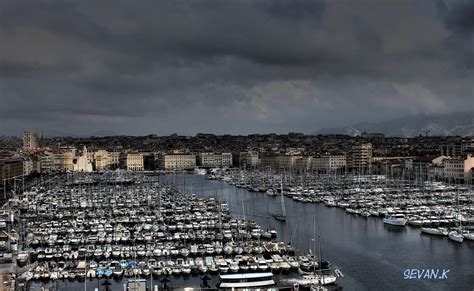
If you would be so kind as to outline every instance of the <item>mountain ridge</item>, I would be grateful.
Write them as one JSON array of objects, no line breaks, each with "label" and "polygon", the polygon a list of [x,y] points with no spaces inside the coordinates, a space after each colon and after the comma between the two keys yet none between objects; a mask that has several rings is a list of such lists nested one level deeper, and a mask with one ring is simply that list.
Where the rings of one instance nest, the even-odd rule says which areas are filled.
[{"label": "mountain ridge", "polygon": [[370,123],[366,122],[357,123],[352,125],[338,128],[323,128],[315,132],[315,134],[344,134],[352,136],[357,136],[364,132],[375,132],[382,133],[388,136],[411,137],[420,135],[453,136],[474,136],[474,112],[471,111],[467,112],[461,112],[442,114],[421,114],[413,116],[407,116],[379,122],[374,122]]}]

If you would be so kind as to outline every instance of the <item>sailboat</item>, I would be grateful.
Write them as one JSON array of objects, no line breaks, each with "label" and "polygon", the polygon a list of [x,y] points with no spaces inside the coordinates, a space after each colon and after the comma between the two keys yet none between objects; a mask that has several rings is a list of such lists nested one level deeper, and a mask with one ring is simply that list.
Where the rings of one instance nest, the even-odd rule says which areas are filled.
[{"label": "sailboat", "polygon": [[276,220],[282,221],[286,221],[286,210],[284,200],[283,182],[283,178],[282,177],[281,184],[281,196],[280,194],[281,200],[281,212],[275,215],[274,216]]},{"label": "sailboat", "polygon": [[[320,285],[328,285],[332,284],[336,282],[337,278],[335,275],[331,274],[324,274],[323,269],[322,253],[321,244],[321,237],[322,236],[318,235],[319,255],[319,281]],[[314,225],[316,225],[316,213],[314,216]],[[316,230],[315,233],[316,235]]]},{"label": "sailboat", "polygon": [[448,238],[451,240],[457,242],[462,243],[464,239],[464,237],[462,229],[461,218],[461,214],[459,206],[459,193],[457,193],[458,214],[459,220],[459,229],[456,229],[450,232],[449,231]]},{"label": "sailboat", "polygon": [[[319,262],[316,262],[317,258],[315,254],[313,255],[310,247],[308,258],[314,260],[311,265],[313,269],[312,271],[304,270],[301,269],[301,263],[298,272],[303,276],[296,278],[285,279],[287,282],[300,285],[313,287],[333,284],[337,281],[337,276],[333,274],[328,272],[329,266],[329,262],[322,260],[321,238],[318,234],[319,254]],[[313,240],[315,245],[314,246],[316,249],[316,230],[314,227],[314,236]],[[314,215],[314,220],[313,224],[316,228],[316,215]],[[342,273],[338,270],[335,270],[336,274],[340,274],[342,277]],[[305,262],[309,262],[307,258]],[[323,269],[323,265],[325,266]]]}]

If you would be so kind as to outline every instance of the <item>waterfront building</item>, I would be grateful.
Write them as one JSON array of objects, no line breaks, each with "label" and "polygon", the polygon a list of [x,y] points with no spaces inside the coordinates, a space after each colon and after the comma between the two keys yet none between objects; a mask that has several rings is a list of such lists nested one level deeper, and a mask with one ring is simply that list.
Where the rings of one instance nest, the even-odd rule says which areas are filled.
[{"label": "waterfront building", "polygon": [[346,156],[344,155],[338,155],[326,154],[328,155],[324,155],[317,157],[313,157],[312,162],[312,168],[317,171],[324,173],[330,173],[339,170],[344,169],[346,166]]},{"label": "waterfront building", "polygon": [[239,157],[239,163],[235,165],[241,167],[253,168],[257,167],[260,163],[260,161],[259,156],[257,152],[249,151],[245,152],[240,152]]},{"label": "waterfront building", "polygon": [[143,157],[143,167],[145,171],[152,171],[156,169],[156,164],[155,153],[151,152],[144,152],[142,153]]},{"label": "waterfront building", "polygon": [[119,167],[120,159],[120,152],[114,151],[112,152],[108,152],[108,167],[111,169],[115,169]]},{"label": "waterfront building", "polygon": [[34,164],[33,159],[29,158],[25,158],[23,161],[23,175],[27,176],[33,173],[34,171]]},{"label": "waterfront building", "polygon": [[174,153],[164,154],[158,156],[158,162],[159,168],[167,170],[173,170],[192,169],[196,167],[196,156],[192,154],[187,154],[175,152]]},{"label": "waterfront building", "polygon": [[449,181],[458,182],[464,181],[462,182],[471,182],[472,177],[472,173],[474,166],[474,157],[469,154],[466,158],[460,157],[454,157],[446,159],[443,162],[444,169],[443,170],[444,178]]},{"label": "waterfront building", "polygon": [[285,155],[269,154],[268,153],[260,155],[260,166],[263,168],[268,168],[266,167],[277,169],[295,169],[297,166],[297,161],[301,159],[302,159],[302,155]]},{"label": "waterfront building", "polygon": [[23,160],[20,158],[10,157],[8,158],[0,159],[0,179],[2,183],[6,180],[7,180],[11,179],[15,177],[19,177],[23,176],[24,171],[23,168]]},{"label": "waterfront building", "polygon": [[52,152],[48,152],[46,151],[39,156],[40,168],[40,173],[45,173],[50,172],[54,170],[54,155]]},{"label": "waterfront building", "polygon": [[411,167],[408,168],[413,175],[414,180],[428,180],[434,172],[430,168],[438,167],[442,164],[444,160],[448,158],[447,156],[422,156],[415,158],[409,160],[410,164],[406,164]]},{"label": "waterfront building", "polygon": [[73,170],[79,172],[92,172],[93,170],[93,168],[91,160],[86,146],[84,145],[83,151],[81,156],[78,157],[74,166]]},{"label": "waterfront building", "polygon": [[23,137],[23,149],[30,150],[35,149],[38,147],[38,143],[39,137],[37,133],[33,132],[24,132]]},{"label": "waterfront building", "polygon": [[139,153],[127,153],[126,156],[126,169],[130,171],[143,171],[144,169],[144,159],[143,154]]},{"label": "waterfront building", "polygon": [[74,148],[64,148],[66,149],[61,149],[57,151],[52,155],[54,155],[53,164],[54,169],[60,171],[73,171],[74,169],[74,160],[76,156],[76,149]]},{"label": "waterfront building", "polygon": [[95,168],[97,171],[103,171],[108,169],[109,167],[109,155],[108,151],[104,150],[99,150],[95,152],[94,151],[93,156],[94,160]]},{"label": "waterfront building", "polygon": [[23,177],[23,160],[20,158],[9,157],[0,159],[0,185],[2,185],[3,190],[0,194],[1,199],[3,200],[8,198],[9,192],[6,191],[7,188],[12,188],[16,183],[16,178]]},{"label": "waterfront building", "polygon": [[310,170],[312,166],[312,162],[313,158],[312,156],[301,156],[300,158],[296,159],[295,163],[295,167],[298,169],[303,170]]},{"label": "waterfront building", "polygon": [[203,167],[231,167],[232,165],[232,154],[230,153],[223,153],[219,154],[211,153],[200,153],[197,157],[197,165]]},{"label": "waterfront building", "polygon": [[371,168],[370,167],[372,162],[373,150],[372,144],[368,143],[364,144],[360,144],[352,146],[351,151],[351,161],[350,165],[354,168],[362,170]]}]

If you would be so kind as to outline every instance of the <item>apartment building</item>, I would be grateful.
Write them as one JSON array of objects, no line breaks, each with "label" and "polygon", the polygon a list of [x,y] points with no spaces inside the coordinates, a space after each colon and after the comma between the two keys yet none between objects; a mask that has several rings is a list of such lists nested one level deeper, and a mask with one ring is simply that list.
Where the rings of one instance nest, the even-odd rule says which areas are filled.
[{"label": "apartment building", "polygon": [[126,155],[126,169],[132,171],[143,171],[144,169],[144,159],[143,154],[139,153],[129,153],[127,154]]},{"label": "apartment building", "polygon": [[237,166],[250,168],[254,168],[257,167],[260,163],[260,161],[259,156],[257,152],[249,151],[247,152],[240,152],[239,155],[239,163],[235,165]]},{"label": "apartment building", "polygon": [[474,165],[474,157],[470,155],[464,158],[462,157],[454,157],[446,159],[442,162],[444,167],[443,172],[444,178],[448,180],[457,181],[471,182],[472,178]]},{"label": "apartment building", "polygon": [[323,155],[321,156],[313,157],[312,159],[311,168],[316,171],[318,171],[324,173],[332,172],[336,170],[342,169],[346,167],[346,156],[344,155]]},{"label": "apartment building", "polygon": [[197,156],[197,165],[203,167],[231,167],[232,165],[232,154],[230,153],[223,153],[219,154],[211,153],[202,153]]},{"label": "apartment building", "polygon": [[172,154],[163,154],[158,156],[158,164],[159,168],[167,170],[173,170],[192,169],[196,167],[196,156],[191,154],[170,153]]},{"label": "apartment building", "polygon": [[372,162],[373,150],[372,144],[368,143],[366,144],[361,144],[353,146],[352,145],[351,152],[351,162],[350,166],[354,168],[364,169],[365,168],[369,168]]},{"label": "apartment building", "polygon": [[37,133],[33,132],[24,132],[23,137],[23,149],[29,150],[37,148],[39,146],[38,141],[39,141],[39,137]]}]

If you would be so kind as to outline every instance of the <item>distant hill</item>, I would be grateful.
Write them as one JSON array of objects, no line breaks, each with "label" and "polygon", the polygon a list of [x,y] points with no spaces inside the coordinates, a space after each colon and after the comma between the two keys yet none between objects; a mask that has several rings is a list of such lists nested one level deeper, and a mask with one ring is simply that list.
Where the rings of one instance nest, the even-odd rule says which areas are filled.
[{"label": "distant hill", "polygon": [[474,112],[464,112],[460,113],[438,114],[408,116],[375,123],[360,123],[345,127],[339,128],[324,128],[319,130],[314,134],[344,134],[354,136],[359,135],[363,132],[378,132],[383,133],[388,136],[411,137],[428,134],[432,136],[474,136]]},{"label": "distant hill", "polygon": [[93,134],[90,135],[92,136],[98,137],[113,136],[118,136],[119,134],[113,131],[109,130],[101,130],[103,131],[98,131],[93,133]]}]

